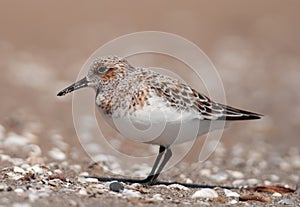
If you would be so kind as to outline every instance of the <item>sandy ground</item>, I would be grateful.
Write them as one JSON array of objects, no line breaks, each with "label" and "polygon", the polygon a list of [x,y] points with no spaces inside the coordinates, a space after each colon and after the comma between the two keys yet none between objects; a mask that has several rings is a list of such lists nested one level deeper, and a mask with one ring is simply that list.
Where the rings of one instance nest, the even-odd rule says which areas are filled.
[{"label": "sandy ground", "polygon": [[[25,2],[13,1],[1,1],[0,13],[1,32],[0,39],[0,92],[1,96],[0,119],[0,206],[96,206],[130,206],[137,205],[152,206],[179,205],[226,206],[230,205],[243,206],[278,206],[283,205],[300,206],[299,191],[286,193],[266,192],[253,192],[261,201],[242,199],[250,195],[251,191],[239,188],[245,186],[262,186],[279,185],[296,190],[300,177],[300,152],[299,148],[300,120],[300,98],[298,91],[300,80],[300,48],[299,1],[259,1],[243,2],[231,0],[225,2],[203,1],[192,1],[188,4],[173,1],[159,2],[143,2],[124,1],[119,3],[92,1],[83,5],[78,1],[63,1],[58,4],[51,1],[38,2],[30,0]],[[265,115],[262,120],[244,123],[236,123],[224,131],[221,141],[212,155],[204,163],[198,160],[205,138],[200,138],[193,144],[176,149],[177,154],[168,169],[159,178],[164,181],[219,186],[202,197],[193,194],[202,188],[187,189],[180,185],[162,185],[147,187],[136,184],[122,184],[125,189],[118,193],[110,190],[110,183],[99,182],[94,179],[84,179],[85,175],[105,177],[142,177],[148,174],[158,148],[129,141],[117,133],[96,113],[99,126],[110,145],[123,154],[115,154],[106,148],[103,141],[96,136],[94,129],[88,127],[89,119],[82,118],[89,136],[82,138],[76,134],[72,118],[72,97],[57,98],[56,93],[76,79],[80,69],[88,57],[101,45],[121,35],[144,30],[153,30],[169,32],[183,36],[198,45],[209,57],[215,65],[223,82],[228,104],[261,113]],[[153,55],[138,56],[139,64],[169,68],[187,82],[200,90],[199,81],[182,67],[166,58]],[[90,95],[86,100],[93,101],[93,91],[82,91]],[[214,140],[208,140],[205,146],[215,146]],[[230,191],[238,193],[227,192],[223,186],[236,187]],[[181,149],[190,149],[185,156]],[[97,158],[98,164],[93,163],[93,159]]]}]

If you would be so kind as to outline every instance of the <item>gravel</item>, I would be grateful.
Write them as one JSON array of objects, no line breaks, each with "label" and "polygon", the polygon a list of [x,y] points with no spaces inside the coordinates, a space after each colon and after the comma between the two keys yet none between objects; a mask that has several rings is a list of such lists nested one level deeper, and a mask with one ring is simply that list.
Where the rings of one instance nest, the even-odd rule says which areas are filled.
[{"label": "gravel", "polygon": [[[66,206],[92,206],[99,203],[106,206],[125,205],[163,206],[168,205],[179,205],[226,206],[230,205],[243,206],[248,203],[250,205],[291,205],[296,206],[300,204],[299,191],[294,193],[274,192],[253,192],[244,186],[273,185],[279,185],[290,188],[296,188],[299,178],[299,166],[300,154],[298,149],[292,148],[284,157],[279,153],[272,151],[265,152],[270,146],[266,143],[260,141],[260,148],[255,150],[255,155],[249,160],[249,155],[254,151],[241,150],[241,144],[231,147],[238,151],[238,161],[236,157],[236,153],[232,153],[220,142],[222,153],[216,153],[205,162],[188,164],[183,162],[161,175],[160,179],[166,181],[175,181],[179,183],[167,185],[163,184],[152,186],[145,186],[138,183],[130,184],[116,181],[110,182],[99,182],[97,178],[87,176],[118,177],[109,170],[111,163],[115,162],[115,169],[123,171],[116,159],[113,155],[98,154],[98,162],[91,164],[89,160],[78,159],[72,160],[70,154],[71,146],[65,142],[63,137],[56,133],[54,144],[46,150],[34,139],[35,135],[28,136],[14,132],[6,132],[5,128],[0,125],[0,161],[1,168],[0,183],[0,205],[23,206]],[[189,188],[180,183],[212,185],[210,188]],[[134,169],[139,173],[151,168],[144,165],[134,165]],[[12,144],[19,143],[7,149],[7,143]],[[63,143],[63,147],[54,146],[58,143]],[[232,190],[228,187],[237,187]]]}]

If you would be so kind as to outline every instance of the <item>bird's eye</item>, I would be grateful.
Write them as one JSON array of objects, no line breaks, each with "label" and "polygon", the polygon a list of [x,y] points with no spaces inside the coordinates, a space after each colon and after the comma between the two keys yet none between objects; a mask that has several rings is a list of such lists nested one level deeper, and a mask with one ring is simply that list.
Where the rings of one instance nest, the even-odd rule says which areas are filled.
[{"label": "bird's eye", "polygon": [[99,72],[97,73],[105,73],[108,69],[108,68],[104,66],[100,66],[102,67],[99,67],[97,71]]}]

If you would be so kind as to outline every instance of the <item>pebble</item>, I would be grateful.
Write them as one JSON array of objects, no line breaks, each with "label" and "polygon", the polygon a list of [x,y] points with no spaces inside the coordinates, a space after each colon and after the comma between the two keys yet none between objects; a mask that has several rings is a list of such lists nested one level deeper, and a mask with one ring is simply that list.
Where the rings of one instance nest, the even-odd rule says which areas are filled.
[{"label": "pebble", "polygon": [[41,148],[38,145],[34,144],[29,144],[31,145],[26,145],[23,149],[23,151],[27,153],[29,156],[33,156],[36,157],[41,156],[42,152]]},{"label": "pebble", "polygon": [[76,165],[71,165],[69,166],[70,170],[75,171],[73,172],[78,172],[82,169],[80,165],[78,165],[74,164]]},{"label": "pebble", "polygon": [[232,190],[224,189],[224,194],[225,192],[226,197],[241,197],[239,196],[241,195],[236,192],[230,191]]},{"label": "pebble", "polygon": [[190,178],[186,178],[186,183],[189,184],[193,184],[193,182]]},{"label": "pebble", "polygon": [[155,185],[152,187],[159,188],[168,188],[168,186],[167,185],[159,184],[160,185]]},{"label": "pebble", "polygon": [[29,164],[25,163],[24,163],[20,166],[23,170],[24,169],[29,170],[27,169],[31,167]]},{"label": "pebble", "polygon": [[12,172],[10,172],[6,173],[7,177],[8,175],[10,179],[14,180],[18,180],[24,177],[24,176],[17,174],[16,174]]},{"label": "pebble", "polygon": [[19,167],[15,166],[13,169],[14,172],[16,173],[25,174],[25,170]]},{"label": "pebble", "polygon": [[182,202],[178,199],[174,199],[176,200],[172,200],[172,203],[176,204],[180,204]]},{"label": "pebble", "polygon": [[282,194],[281,194],[277,192],[276,192],[271,195],[274,197],[282,197]]},{"label": "pebble", "polygon": [[269,176],[271,181],[276,182],[278,182],[280,178],[278,178],[280,177],[274,174],[273,174]]},{"label": "pebble", "polygon": [[123,190],[123,195],[127,197],[130,197],[141,198],[142,196],[140,192],[126,189]]},{"label": "pebble", "polygon": [[246,183],[246,181],[241,179],[239,179],[234,181],[233,180],[232,185],[235,187],[241,187],[245,185]]},{"label": "pebble", "polygon": [[199,190],[195,192],[192,196],[193,199],[198,198],[216,198],[218,197],[218,193],[215,190],[207,188],[205,188],[200,190]]},{"label": "pebble", "polygon": [[174,189],[187,191],[190,190],[190,189],[182,185],[178,184],[172,184],[167,187],[169,188],[173,188]]},{"label": "pebble", "polygon": [[209,169],[204,169],[200,170],[200,175],[203,176],[210,177],[211,174],[211,170]]},{"label": "pebble", "polygon": [[292,200],[288,199],[283,199],[277,202],[279,203],[277,204],[282,205],[293,205],[294,203]]},{"label": "pebble", "polygon": [[92,178],[78,177],[78,182],[83,183],[97,183],[98,181],[98,179],[96,178]]},{"label": "pebble", "polygon": [[54,173],[59,174],[63,174],[63,171],[60,169],[56,169],[55,168]]},{"label": "pebble", "polygon": [[28,142],[27,138],[14,133],[10,133],[3,142],[3,146],[10,149],[15,150],[19,147],[22,147],[29,143]]},{"label": "pebble", "polygon": [[94,185],[89,185],[87,189],[88,194],[102,194],[106,192],[107,192],[107,190],[103,184],[92,184]]},{"label": "pebble", "polygon": [[213,175],[210,177],[216,181],[216,182],[220,183],[225,181],[228,180],[229,177],[228,174],[224,173],[219,173],[214,175]]},{"label": "pebble", "polygon": [[238,202],[238,201],[234,199],[229,202],[231,204],[237,204]]},{"label": "pebble", "polygon": [[1,154],[0,157],[1,162],[6,162],[4,161],[11,162],[11,157],[9,155]]},{"label": "pebble", "polygon": [[62,135],[58,134],[53,134],[51,137],[52,140],[56,146],[62,150],[67,150],[69,146],[68,144],[63,141],[63,139]]},{"label": "pebble", "polygon": [[53,180],[49,180],[48,183],[50,185],[56,187],[62,184],[63,182],[59,179],[51,179]]},{"label": "pebble", "polygon": [[15,193],[20,194],[24,192],[24,190],[20,188],[16,188],[14,191]]},{"label": "pebble", "polygon": [[5,183],[1,183],[0,186],[0,192],[3,191],[5,191],[7,189],[7,185]]},{"label": "pebble", "polygon": [[238,171],[233,171],[229,170],[227,171],[233,178],[238,179],[243,179],[244,178],[244,174],[243,173]]},{"label": "pebble", "polygon": [[65,168],[69,166],[69,162],[67,161],[62,161],[64,162],[60,162],[62,163],[60,164],[62,168]]},{"label": "pebble", "polygon": [[154,194],[153,196],[153,200],[159,201],[163,201],[164,200],[161,196],[161,194]]},{"label": "pebble", "polygon": [[79,175],[80,177],[89,176],[89,173],[87,172],[81,172]]},{"label": "pebble", "polygon": [[34,134],[28,131],[26,131],[21,134],[25,137],[26,137],[27,141],[30,143],[35,143],[36,142],[38,137]]},{"label": "pebble", "polygon": [[34,173],[39,174],[43,174],[44,172],[44,170],[40,167],[38,165],[34,165],[36,166],[33,166],[30,168]]},{"label": "pebble", "polygon": [[12,158],[8,161],[10,162],[14,165],[17,166],[22,165],[24,162],[24,160],[20,158]]},{"label": "pebble", "polygon": [[83,188],[79,190],[78,194],[81,195],[85,195],[83,196],[88,195],[87,190]]},{"label": "pebble", "polygon": [[248,185],[252,186],[250,185],[256,185],[260,183],[260,181],[259,180],[254,178],[251,178],[247,180]]},{"label": "pebble", "polygon": [[272,185],[272,182],[268,180],[264,180],[263,182],[265,186],[266,185],[267,186]]},{"label": "pebble", "polygon": [[118,182],[115,181],[115,182],[110,183],[109,185],[109,189],[112,191],[116,192],[120,192],[124,190],[124,185],[122,183]]},{"label": "pebble", "polygon": [[59,161],[62,161],[66,159],[66,157],[65,153],[63,153],[60,149],[56,148],[54,148],[48,152],[48,155],[52,158]]},{"label": "pebble", "polygon": [[134,188],[139,188],[143,187],[143,185],[139,183],[135,183],[131,184],[131,187]]}]

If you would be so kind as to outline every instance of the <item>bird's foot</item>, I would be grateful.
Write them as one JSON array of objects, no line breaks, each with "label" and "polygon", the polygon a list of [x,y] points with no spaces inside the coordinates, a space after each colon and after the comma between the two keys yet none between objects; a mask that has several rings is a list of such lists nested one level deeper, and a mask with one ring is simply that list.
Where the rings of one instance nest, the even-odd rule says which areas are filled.
[{"label": "bird's foot", "polygon": [[148,177],[142,180],[141,179],[141,184],[146,185],[144,186],[148,186],[155,185],[157,182],[157,176],[155,175],[149,175]]}]

